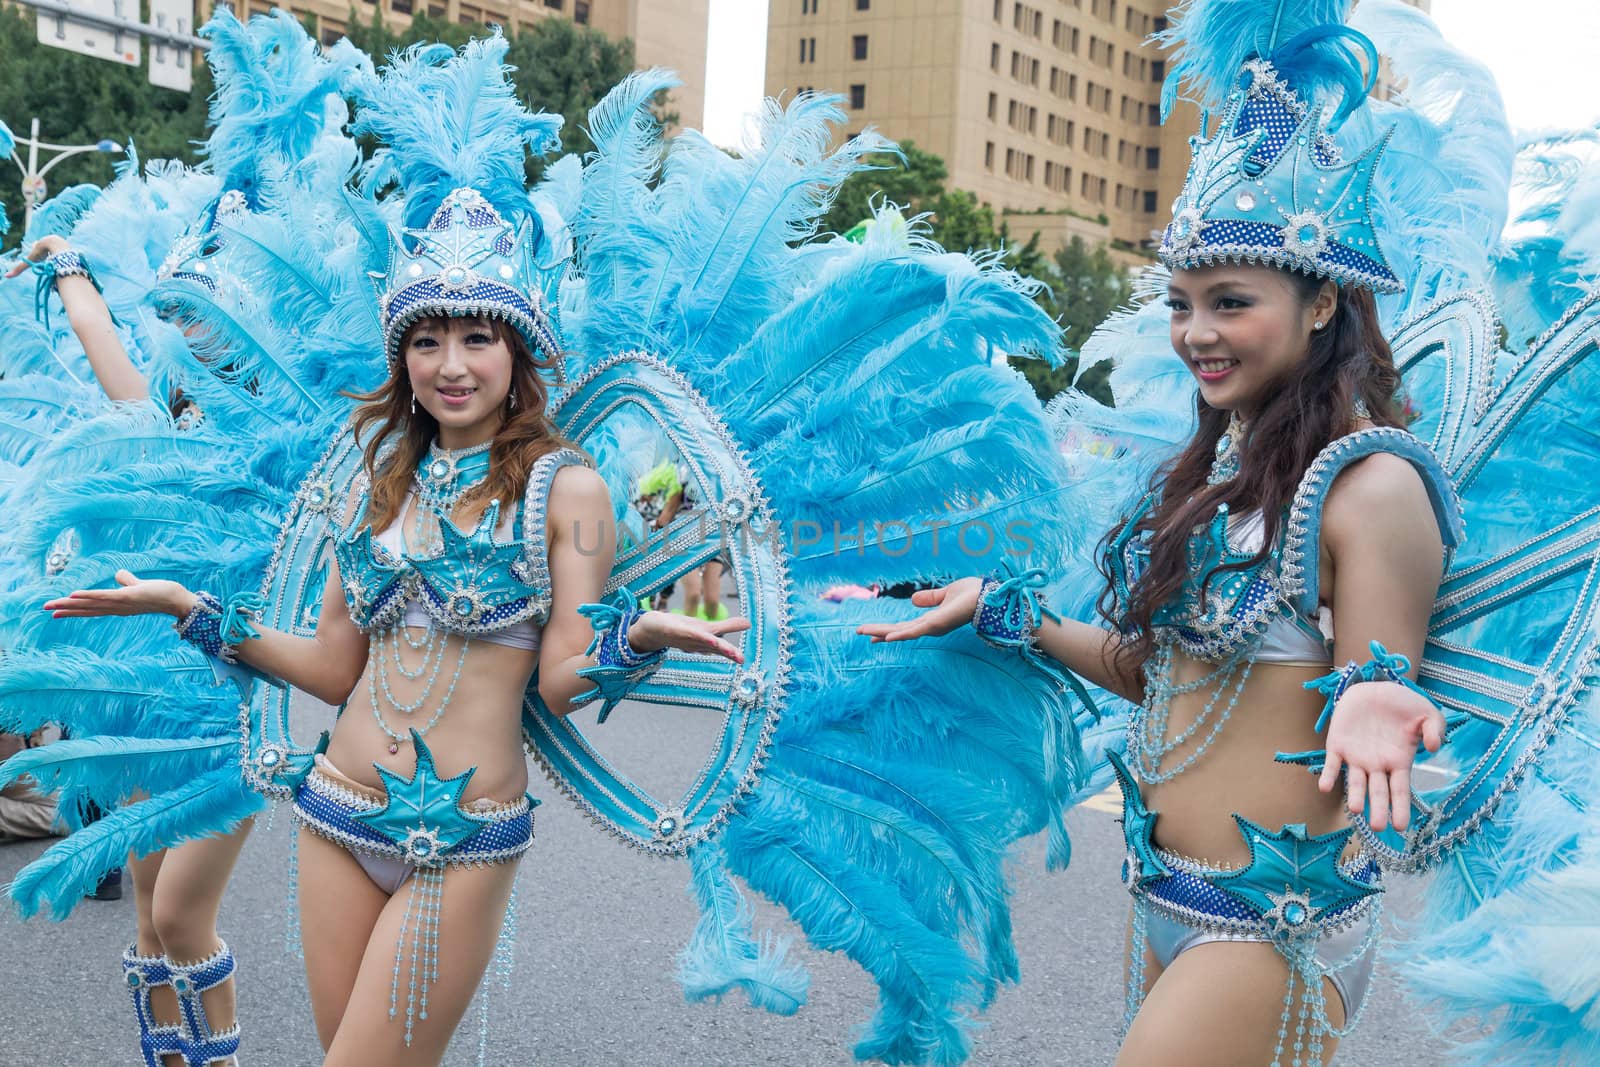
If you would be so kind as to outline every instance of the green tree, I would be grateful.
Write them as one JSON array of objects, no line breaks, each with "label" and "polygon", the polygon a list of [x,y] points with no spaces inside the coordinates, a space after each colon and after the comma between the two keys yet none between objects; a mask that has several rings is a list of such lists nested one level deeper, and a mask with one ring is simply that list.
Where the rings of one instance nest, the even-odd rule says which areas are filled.
[{"label": "green tree", "polygon": [[[146,67],[132,67],[39,44],[36,33],[36,14],[22,7],[0,8],[0,116],[18,136],[28,136],[31,118],[38,117],[42,141],[75,145],[109,139],[125,146],[134,144],[141,159],[169,158],[198,163],[197,144],[205,136],[206,102],[213,88],[208,68],[195,64],[193,90],[187,95],[148,84]],[[115,164],[125,157],[86,152],[64,159],[45,176],[51,195],[77,183],[107,184],[113,177]],[[20,189],[21,174],[14,164],[0,157],[0,198],[11,226],[8,243],[20,242],[24,207]]]},{"label": "green tree", "polygon": [[[1077,236],[1057,251],[1050,266],[1039,277],[1048,287],[1040,296],[1040,304],[1061,322],[1066,332],[1066,343],[1074,350],[1086,341],[1096,327],[1130,298],[1131,284],[1127,274],[1113,261],[1105,244],[1091,245]],[[1044,401],[1073,385],[1107,404],[1112,402],[1107,382],[1110,362],[1101,362],[1078,377],[1079,359],[1075,350],[1060,367],[1050,368],[1038,360],[1018,360],[1016,364]]]},{"label": "green tree", "polygon": [[886,201],[901,206],[909,216],[934,210],[934,205],[944,194],[948,171],[941,157],[918,148],[911,140],[900,142],[900,156],[887,152],[871,154],[865,161],[873,168],[852,173],[840,186],[832,205],[822,224],[823,230],[843,234],[863,220],[871,217],[874,205]]},{"label": "green tree", "polygon": [[870,154],[866,160],[872,168],[851,174],[841,185],[821,226],[824,232],[845,233],[872,214],[874,206],[886,202],[900,206],[907,216],[926,215],[931,228],[930,236],[942,246],[953,251],[983,251],[1004,246],[1007,250],[1005,265],[1016,272],[1033,277],[1046,266],[1035,235],[1020,245],[1012,241],[1005,222],[997,224],[993,209],[968,191],[946,189],[947,169],[941,157],[921,149],[910,140],[899,142],[900,155],[889,152]]}]

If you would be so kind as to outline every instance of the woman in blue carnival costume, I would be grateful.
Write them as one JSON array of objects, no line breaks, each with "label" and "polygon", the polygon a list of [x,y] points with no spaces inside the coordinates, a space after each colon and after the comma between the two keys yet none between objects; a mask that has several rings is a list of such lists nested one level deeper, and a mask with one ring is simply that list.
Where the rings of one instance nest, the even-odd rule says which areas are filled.
[{"label": "woman in blue carnival costume", "polygon": [[[296,796],[304,940],[313,1006],[329,1063],[437,1063],[494,950],[518,858],[532,842],[532,820],[519,741],[521,695],[536,668],[546,706],[565,711],[589,688],[591,625],[577,608],[597,598],[610,565],[610,504],[604,485],[549,425],[539,369],[559,359],[545,316],[518,273],[479,292],[452,288],[435,241],[459,241],[479,263],[527,265],[491,249],[514,230],[474,191],[449,197],[399,262],[384,299],[391,377],[354,416],[366,445],[366,476],[348,505],[314,638],[298,638],[250,623],[248,598],[223,603],[170,582],[119,576],[120,589],[79,591],[46,606],[61,615],[167,613],[179,620],[180,635],[220,658],[240,661],[348,710]],[[652,611],[621,623],[600,656],[638,671],[668,646],[741,658],[720,635],[742,629],[741,619],[707,625]],[[390,1022],[404,999],[405,1026]]]},{"label": "woman in blue carnival costume", "polygon": [[[649,674],[667,647],[741,660],[723,636],[745,628],[738,618],[711,625],[660,612],[621,612],[601,641],[580,606],[599,599],[614,553],[608,490],[550,423],[541,371],[558,366],[562,354],[544,307],[532,253],[540,230],[518,182],[498,208],[475,189],[457,188],[441,200],[413,187],[405,205],[414,223],[397,244],[379,305],[388,378],[355,411],[352,428],[364,447],[363,471],[338,513],[333,552],[312,637],[296,636],[254,622],[261,601],[251,593],[221,599],[171,581],[118,572],[116,589],[76,591],[45,604],[58,618],[169,613],[181,637],[226,663],[240,663],[346,710],[295,794],[303,938],[313,1011],[329,1063],[438,1063],[496,948],[518,860],[532,842],[532,808],[519,740],[522,697],[534,672],[543,705],[560,715],[584,702],[596,679]],[[544,144],[558,120],[529,115],[504,137]]]},{"label": "woman in blue carnival costume", "polygon": [[[337,83],[361,58],[348,46],[323,56],[295,19],[282,14],[243,25],[223,10],[202,31],[214,44],[208,55],[218,84],[204,169],[154,168],[144,177],[131,165],[109,191],[74,191],[44,207],[36,221],[45,232],[6,276],[31,268],[39,280],[36,301],[52,357],[70,369],[73,338],[106,399],[121,405],[104,412],[103,421],[155,442],[151,455],[161,462],[164,436],[194,428],[201,412],[181,383],[205,395],[207,338],[161,295],[163,288],[190,278],[224,301],[241,299],[238,292],[221,293],[211,274],[222,253],[221,226],[255,211],[289,171],[340,136],[345,111]],[[135,786],[112,771],[87,791],[91,801],[129,806],[66,850],[81,853],[92,837],[105,853],[120,845],[134,879],[139,937],[123,954],[123,970],[138,1024],[141,1059],[149,1067],[232,1063],[239,1044],[231,951],[216,933],[222,897],[258,805],[237,780],[229,798],[203,797],[209,815],[176,839],[146,835],[151,785]],[[84,786],[58,778],[60,766],[100,744],[110,707],[99,707],[80,717],[70,702],[40,709],[7,701],[5,716],[45,713],[85,736],[39,753],[31,772],[78,794]],[[26,910],[48,896],[57,915],[64,914],[85,871],[56,855],[12,888]],[[65,529],[52,544],[45,568],[47,578],[67,570],[82,550],[95,550],[102,518]],[[51,333],[47,311],[52,292],[59,300],[72,336]],[[28,642],[13,647],[11,670],[22,673],[35,665]],[[170,390],[171,404],[149,409],[151,373]],[[140,755],[126,746],[83,761],[92,765]],[[8,361],[26,366],[31,357],[25,345],[9,346]],[[168,463],[182,463],[187,447],[173,440]],[[103,293],[89,262],[111,279],[112,293]],[[167,254],[151,278],[146,253]],[[53,469],[47,452],[28,475]],[[103,443],[77,438],[76,445],[92,452]],[[179,731],[203,736],[205,727],[192,722]],[[158,795],[155,808],[182,809]],[[38,876],[65,868],[65,879]]]},{"label": "woman in blue carnival costume", "polygon": [[[1411,980],[1455,1016],[1505,1014],[1504,1036],[1483,1041],[1479,1056],[1536,1041],[1557,1062],[1582,1047],[1583,967],[1566,977],[1489,939],[1494,914],[1528,916],[1535,901],[1563,900],[1554,923],[1575,922],[1593,839],[1592,698],[1595,616],[1583,577],[1595,558],[1588,529],[1595,493],[1579,476],[1594,446],[1566,412],[1589,380],[1580,354],[1593,351],[1593,297],[1536,320],[1526,351],[1495,354],[1492,306],[1475,290],[1494,282],[1524,316],[1544,282],[1488,255],[1505,219],[1511,141],[1488,75],[1443,46],[1423,15],[1377,0],[1360,5],[1361,33],[1343,24],[1349,4],[1192,0],[1169,35],[1179,48],[1172,85],[1187,78],[1220,114],[1201,138],[1161,247],[1165,302],[1117,317],[1095,342],[1120,363],[1119,409],[1095,413],[1081,397],[1066,406],[1081,427],[1117,437],[1124,470],[1149,470],[1174,428],[1183,434],[1104,542],[1099,621],[1079,621],[1091,579],[1080,561],[1065,561],[1064,618],[1043,607],[1043,572],[965,579],[919,596],[921,619],[862,627],[876,641],[902,641],[972,625],[980,637],[1057,671],[1063,665],[1129,702],[1125,757],[1111,759],[1124,793],[1125,883],[1133,898],[1125,1041],[1118,1063],[1322,1063],[1361,1014],[1377,945],[1382,870],[1438,869],[1425,897],[1423,961]],[[1366,100],[1378,59],[1373,37],[1407,80],[1411,109]],[[1550,494],[1537,514],[1516,501],[1538,483],[1523,451],[1536,433],[1549,450]],[[1413,763],[1441,750],[1452,784],[1426,791],[1412,780]],[[1456,958],[1475,960],[1498,985],[1470,994]],[[1154,351],[1162,325],[1180,364]],[[1079,458],[1076,472],[1093,482],[1097,461]],[[1175,370],[1199,389],[1177,396]],[[1463,541],[1463,513],[1482,541]]]}]

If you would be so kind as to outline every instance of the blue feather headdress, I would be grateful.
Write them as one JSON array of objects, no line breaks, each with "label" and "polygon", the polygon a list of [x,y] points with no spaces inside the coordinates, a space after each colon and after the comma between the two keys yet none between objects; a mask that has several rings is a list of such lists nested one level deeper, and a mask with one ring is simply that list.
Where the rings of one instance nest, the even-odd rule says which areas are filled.
[{"label": "blue feather headdress", "polygon": [[354,132],[376,136],[385,144],[374,155],[362,178],[368,190],[395,182],[405,191],[404,230],[393,236],[388,270],[377,274],[386,357],[392,367],[398,361],[400,340],[409,325],[429,315],[486,316],[501,319],[518,330],[532,351],[555,357],[561,349],[545,305],[536,261],[545,229],[526,191],[526,152],[546,153],[558,147],[561,116],[531,113],[519,103],[503,60],[509,44],[497,31],[490,38],[470,41],[458,54],[443,46],[415,46],[393,56],[381,75],[356,79],[358,111]]},{"label": "blue feather headdress", "polygon": [[[1164,115],[1175,98],[1179,81],[1195,82],[1204,103],[1224,106],[1216,132],[1191,139],[1194,156],[1160,247],[1161,260],[1174,270],[1230,261],[1268,264],[1382,292],[1398,292],[1405,286],[1380,249],[1369,200],[1374,172],[1388,138],[1384,135],[1348,163],[1330,134],[1361,106],[1376,74],[1378,54],[1368,39],[1342,24],[1348,2],[1263,3],[1259,0],[1191,0],[1165,39],[1179,48],[1163,97]],[[1337,111],[1327,114],[1332,93],[1339,95]]]}]

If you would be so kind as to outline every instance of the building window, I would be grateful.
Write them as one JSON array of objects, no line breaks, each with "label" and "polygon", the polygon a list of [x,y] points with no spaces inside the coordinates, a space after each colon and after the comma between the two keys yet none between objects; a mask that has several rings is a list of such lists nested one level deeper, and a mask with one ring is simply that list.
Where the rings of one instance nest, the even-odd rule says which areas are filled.
[{"label": "building window", "polygon": [[987,116],[989,120],[994,121],[997,117],[997,107],[998,97],[996,93],[990,92],[988,96]]},{"label": "building window", "polygon": [[1157,209],[1157,191],[1145,191],[1143,195],[1143,211],[1147,214],[1154,214]]},{"label": "building window", "polygon": [[802,63],[814,62],[816,55],[816,37],[800,38],[800,49],[799,62]]},{"label": "building window", "polygon": [[575,0],[574,7],[574,20],[577,24],[584,25],[588,25],[590,18],[590,12],[591,4],[585,0]]},{"label": "building window", "polygon": [[1166,76],[1165,65],[1165,60],[1154,60],[1151,64],[1151,80],[1157,82],[1163,82]]},{"label": "building window", "polygon": [[995,146],[993,142],[986,142],[984,157],[984,165],[986,169],[992,172],[994,168]]},{"label": "building window", "polygon": [[993,43],[991,47],[991,70],[997,73],[1000,69],[1001,49],[1000,43]]},{"label": "building window", "polygon": [[544,0],[544,6],[556,10],[562,10],[564,7],[564,0]]},{"label": "building window", "polygon": [[1146,161],[1147,169],[1154,170],[1158,170],[1160,163],[1160,151],[1158,147],[1150,147],[1146,149]]},{"label": "building window", "polygon": [[994,0],[993,11],[993,21],[999,23],[1003,21],[1002,11],[1004,0]]},{"label": "building window", "polygon": [[392,12],[406,14],[412,13],[413,9],[413,5],[412,0],[390,0],[390,8]]},{"label": "building window", "polygon": [[866,108],[866,86],[863,84],[854,84],[849,87],[850,108],[856,110],[860,110]]},{"label": "building window", "polygon": [[853,35],[852,42],[853,58],[858,61],[867,59],[868,55],[868,39],[867,35]]},{"label": "building window", "polygon": [[870,0],[855,0],[855,10],[860,11],[866,11],[870,9]]},{"label": "building window", "polygon": [[816,14],[818,10],[818,0],[802,0],[802,15]]}]

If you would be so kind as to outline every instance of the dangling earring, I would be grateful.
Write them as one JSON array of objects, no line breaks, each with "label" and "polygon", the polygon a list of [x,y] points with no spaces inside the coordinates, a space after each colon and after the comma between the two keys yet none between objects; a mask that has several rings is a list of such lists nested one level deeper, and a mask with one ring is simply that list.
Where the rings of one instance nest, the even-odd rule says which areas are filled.
[{"label": "dangling earring", "polygon": [[517,405],[517,397],[514,388],[508,393],[508,400],[510,408],[515,408]]},{"label": "dangling earring", "polygon": [[1355,419],[1365,420],[1371,418],[1371,413],[1363,398],[1358,395],[1354,399],[1352,406],[1352,414]]},{"label": "dangling earring", "polygon": [[417,406],[414,394],[411,399],[411,414],[414,418],[417,410]]}]

